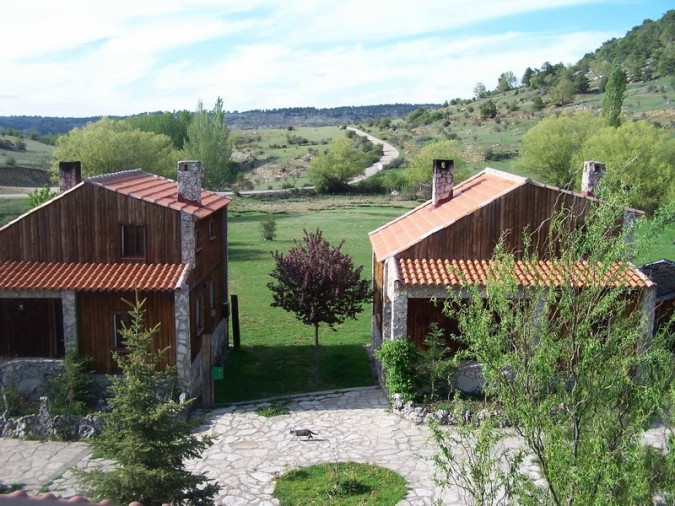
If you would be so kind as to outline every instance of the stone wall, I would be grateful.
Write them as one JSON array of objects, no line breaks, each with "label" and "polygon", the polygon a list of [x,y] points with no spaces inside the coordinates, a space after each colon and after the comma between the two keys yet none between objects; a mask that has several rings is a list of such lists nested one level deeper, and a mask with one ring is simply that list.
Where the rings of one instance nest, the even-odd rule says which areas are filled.
[{"label": "stone wall", "polygon": [[48,386],[51,380],[59,374],[63,367],[63,359],[31,358],[18,358],[16,359],[0,361],[0,386],[18,389],[25,397],[29,402],[37,402],[41,396],[48,394]]},{"label": "stone wall", "polygon": [[468,360],[460,362],[455,378],[455,387],[463,392],[472,393],[481,393],[483,388],[484,382],[482,374],[481,364],[476,361]]}]

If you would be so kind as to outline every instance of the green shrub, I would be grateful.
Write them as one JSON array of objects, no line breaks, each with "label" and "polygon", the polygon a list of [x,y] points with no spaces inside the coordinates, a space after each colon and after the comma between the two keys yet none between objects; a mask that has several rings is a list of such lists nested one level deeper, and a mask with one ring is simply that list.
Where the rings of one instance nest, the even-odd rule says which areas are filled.
[{"label": "green shrub", "polygon": [[273,216],[269,215],[267,218],[260,222],[260,230],[261,236],[263,240],[274,240],[276,236],[276,229],[277,225],[276,220]]},{"label": "green shrub", "polygon": [[71,351],[65,353],[63,370],[50,382],[50,386],[54,393],[52,404],[54,414],[65,414],[79,416],[84,416],[86,407],[90,403],[94,396],[94,382],[89,369],[88,365],[91,359],[82,357]]},{"label": "green shrub", "polygon": [[33,414],[37,412],[37,407],[34,403],[30,403],[22,392],[12,383],[6,383],[0,390],[0,414],[6,412],[9,417],[19,417],[29,414]]},{"label": "green shrub", "polygon": [[381,361],[385,371],[385,382],[390,394],[399,393],[406,401],[415,398],[417,393],[418,367],[420,359],[420,352],[412,343],[405,339],[384,341],[381,348],[375,351],[375,356]]}]

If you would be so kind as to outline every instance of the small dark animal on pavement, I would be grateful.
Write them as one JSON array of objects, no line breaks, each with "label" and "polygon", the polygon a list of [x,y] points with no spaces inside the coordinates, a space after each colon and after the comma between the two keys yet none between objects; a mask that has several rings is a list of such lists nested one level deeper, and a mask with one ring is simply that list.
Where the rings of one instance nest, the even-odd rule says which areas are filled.
[{"label": "small dark animal on pavement", "polygon": [[303,436],[307,438],[308,439],[312,439],[313,435],[317,435],[317,434],[308,429],[299,429],[293,430],[293,429],[289,431],[293,436],[299,437]]}]

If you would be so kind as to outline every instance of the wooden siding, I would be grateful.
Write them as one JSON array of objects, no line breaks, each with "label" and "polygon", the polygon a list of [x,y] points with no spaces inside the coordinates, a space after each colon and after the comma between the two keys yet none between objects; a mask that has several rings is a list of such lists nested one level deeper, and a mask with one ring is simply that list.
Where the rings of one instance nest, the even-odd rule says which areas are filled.
[{"label": "wooden siding", "polygon": [[526,228],[534,233],[533,244],[542,258],[551,257],[551,251],[545,240],[547,236],[550,217],[562,206],[574,208],[575,214],[583,216],[587,214],[590,203],[588,199],[568,193],[562,193],[555,189],[533,184],[526,184],[512,191],[443,229],[431,235],[397,256],[403,258],[466,259],[489,259],[493,255],[495,247],[503,233],[508,232],[505,242],[508,250],[516,253],[519,258],[524,250],[523,232]]},{"label": "wooden siding", "polygon": [[445,300],[439,299],[435,301],[428,299],[416,299],[412,298],[408,300],[408,340],[417,346],[418,348],[425,349],[424,340],[429,332],[432,323],[436,323],[443,332],[443,337],[450,352],[454,353],[463,346],[450,336],[460,334],[457,321],[449,318],[443,314]]},{"label": "wooden siding", "polygon": [[[81,353],[93,359],[92,366],[97,373],[114,373],[118,371],[112,358],[113,340],[113,313],[128,312],[131,307],[121,299],[135,301],[135,293],[77,293],[78,334],[79,338],[78,348]],[[139,298],[146,299],[145,327],[150,328],[160,322],[159,332],[153,337],[153,349],[158,350],[170,347],[161,364],[162,367],[175,364],[175,338],[174,293],[154,293],[139,293]]]},{"label": "wooden siding", "polygon": [[181,263],[180,238],[180,213],[175,211],[90,184],[85,184],[75,190],[56,199],[44,206],[33,211],[0,232],[0,260],[17,260],[51,262],[89,262],[116,263],[121,261],[121,227],[125,224],[138,224],[146,226],[146,263]]},{"label": "wooden siding", "polygon": [[0,357],[31,357],[58,358],[64,356],[63,326],[61,299],[45,298],[0,298]]}]

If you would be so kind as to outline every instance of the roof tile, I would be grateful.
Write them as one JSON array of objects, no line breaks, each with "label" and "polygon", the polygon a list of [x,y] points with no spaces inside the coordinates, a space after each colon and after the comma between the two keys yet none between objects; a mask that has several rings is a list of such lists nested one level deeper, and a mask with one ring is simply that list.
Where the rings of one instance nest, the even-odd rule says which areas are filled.
[{"label": "roof tile", "polygon": [[100,186],[113,191],[162,206],[194,215],[198,218],[203,218],[230,203],[230,199],[209,191],[201,190],[201,205],[178,201],[177,183],[172,180],[144,172],[140,169],[130,170],[97,176],[87,179],[86,182]]},{"label": "roof tile", "polygon": [[471,213],[502,195],[526,183],[528,179],[493,170],[487,169],[455,186],[453,198],[434,208],[431,201],[424,204],[374,231],[369,234],[371,242],[377,261],[381,261],[406,249],[435,232],[453,223]]},{"label": "roof tile", "polygon": [[[654,285],[631,264],[625,263],[614,263],[608,267],[601,264],[592,265],[585,262],[577,262],[570,268],[561,262],[551,261],[541,261],[534,263],[523,261],[516,261],[514,266],[519,286],[560,286],[571,284],[578,287],[589,286],[622,286],[636,288],[646,288]],[[498,276],[499,270],[493,261],[481,260],[399,259],[398,262],[401,279],[405,284],[435,286],[462,286],[466,284],[484,286],[488,279]]]},{"label": "roof tile", "polygon": [[13,261],[0,262],[0,290],[68,290],[104,292],[109,291],[132,291],[136,289],[147,291],[174,291],[185,269],[189,269],[189,265],[179,264],[150,264],[134,263],[114,264],[92,263],[56,263]]}]

